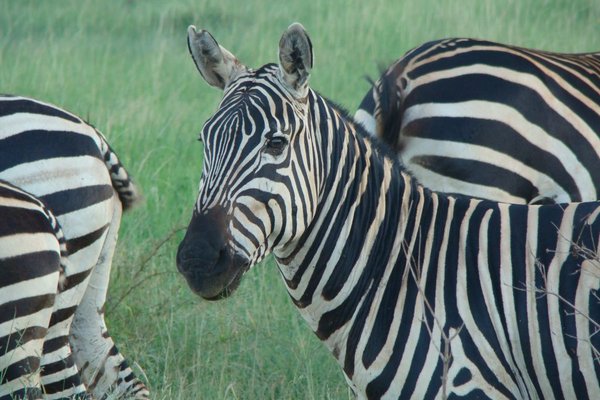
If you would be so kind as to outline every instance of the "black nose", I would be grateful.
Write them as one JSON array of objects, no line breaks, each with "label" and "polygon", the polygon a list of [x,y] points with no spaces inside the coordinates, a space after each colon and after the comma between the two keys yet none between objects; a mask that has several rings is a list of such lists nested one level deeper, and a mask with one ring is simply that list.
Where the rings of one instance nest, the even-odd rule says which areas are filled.
[{"label": "black nose", "polygon": [[226,241],[227,237],[226,230],[226,214],[223,208],[219,207],[215,207],[202,214],[194,212],[184,238],[179,246],[177,256],[177,263],[179,270],[183,273],[189,272],[190,268],[199,265],[213,265],[219,258],[225,250],[227,245]]},{"label": "black nose", "polygon": [[203,214],[195,213],[191,220],[183,240],[179,246],[176,258],[178,269],[185,278],[191,289],[197,294],[208,300],[216,300],[226,297],[236,289],[244,272],[248,269],[248,260],[233,253],[229,245],[229,237],[227,231],[226,214],[219,207]]},{"label": "black nose", "polygon": [[179,246],[176,259],[178,270],[185,275],[193,274],[202,275],[211,275],[219,260],[226,256],[227,249],[224,244],[220,249],[214,247],[206,241],[201,241],[197,243],[192,243],[183,241]]}]

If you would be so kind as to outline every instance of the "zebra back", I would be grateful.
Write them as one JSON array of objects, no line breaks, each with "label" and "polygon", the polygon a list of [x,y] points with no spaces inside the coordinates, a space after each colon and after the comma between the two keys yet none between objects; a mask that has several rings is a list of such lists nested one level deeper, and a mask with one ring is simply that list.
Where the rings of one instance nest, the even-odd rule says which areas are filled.
[{"label": "zebra back", "polygon": [[470,39],[445,39],[425,44],[408,52],[385,70],[363,99],[354,117],[372,134],[379,137],[398,152],[407,168],[425,185],[435,190],[515,203],[586,201],[598,199],[600,194],[600,93],[600,53],[572,54],[559,54]]},{"label": "zebra back", "polygon": [[[35,171],[28,172],[26,177],[19,175],[23,169],[19,166],[28,162],[54,159],[58,162],[62,158],[66,161],[66,157],[89,155],[102,159],[110,176],[112,185],[125,210],[131,209],[141,198],[137,187],[102,133],[92,125],[76,115],[51,104],[25,97],[10,95],[0,95],[0,117],[2,121],[0,128],[0,151],[4,156],[4,160],[0,160],[0,177],[25,188],[21,181],[36,183],[40,178],[34,177]],[[32,148],[36,146],[42,148],[30,154]],[[43,148],[40,143],[48,145]],[[56,165],[57,169],[65,169]],[[94,144],[90,143],[89,139],[93,140]],[[61,144],[52,144],[54,141]],[[64,142],[70,142],[67,146]]]}]

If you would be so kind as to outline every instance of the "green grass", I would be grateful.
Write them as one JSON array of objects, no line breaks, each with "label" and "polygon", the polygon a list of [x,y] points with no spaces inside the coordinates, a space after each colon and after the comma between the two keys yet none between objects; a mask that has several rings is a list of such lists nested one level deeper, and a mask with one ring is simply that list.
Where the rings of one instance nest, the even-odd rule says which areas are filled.
[{"label": "green grass", "polygon": [[555,51],[576,52],[600,50],[600,3],[596,0],[499,1],[485,0],[358,1],[324,0],[308,2],[207,0],[189,1],[80,0],[62,1],[0,0],[0,92],[28,95],[60,105],[84,117],[105,133],[144,192],[144,205],[125,215],[113,270],[107,316],[111,332],[124,354],[141,367],[156,399],[344,399],[350,397],[339,367],[295,311],[286,293],[275,265],[269,260],[248,273],[238,292],[225,302],[206,303],[193,296],[175,270],[174,256],[183,232],[178,231],[159,249],[158,244],[187,223],[195,198],[201,167],[201,146],[196,140],[203,122],[216,107],[221,94],[203,83],[193,65],[186,49],[186,29],[189,23],[210,30],[219,42],[252,67],[276,60],[277,44],[282,31],[293,21],[301,21],[310,33],[316,54],[311,86],[353,112],[369,86],[364,76],[377,77],[378,64],[387,65],[407,50],[426,41],[447,36],[469,36]]}]

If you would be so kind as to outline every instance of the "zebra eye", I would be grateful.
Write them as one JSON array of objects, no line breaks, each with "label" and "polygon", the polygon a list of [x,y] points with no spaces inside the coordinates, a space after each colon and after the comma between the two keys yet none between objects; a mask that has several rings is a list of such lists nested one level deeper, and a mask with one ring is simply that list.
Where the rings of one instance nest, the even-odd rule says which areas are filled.
[{"label": "zebra eye", "polygon": [[266,147],[267,151],[272,154],[274,155],[278,155],[282,153],[288,143],[288,141],[285,137],[279,136],[275,137],[273,137],[267,140]]}]

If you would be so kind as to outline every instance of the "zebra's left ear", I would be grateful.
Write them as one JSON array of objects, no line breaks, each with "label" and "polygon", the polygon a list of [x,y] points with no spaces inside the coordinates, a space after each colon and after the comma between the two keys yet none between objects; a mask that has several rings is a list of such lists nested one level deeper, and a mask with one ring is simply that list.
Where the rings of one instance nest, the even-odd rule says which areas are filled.
[{"label": "zebra's left ear", "polygon": [[313,57],[312,44],[308,35],[302,25],[298,23],[293,23],[283,34],[279,43],[279,57],[281,73],[284,81],[288,86],[291,92],[298,98],[305,98],[308,92],[308,81],[313,64]]},{"label": "zebra's left ear", "polygon": [[223,47],[219,45],[210,33],[204,30],[197,32],[195,26],[192,25],[188,27],[188,48],[190,53],[197,68],[205,80],[212,86],[223,89],[245,68],[232,53]]}]

